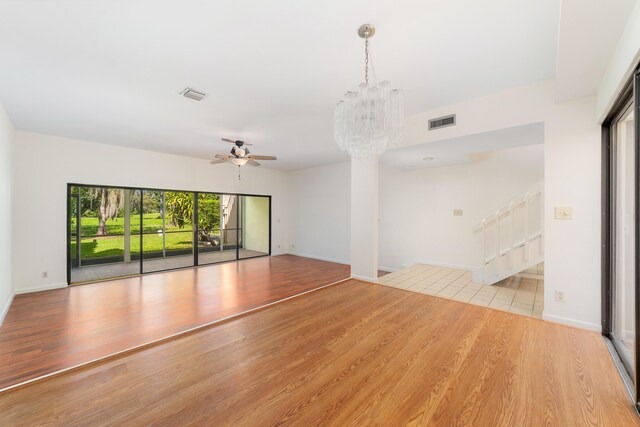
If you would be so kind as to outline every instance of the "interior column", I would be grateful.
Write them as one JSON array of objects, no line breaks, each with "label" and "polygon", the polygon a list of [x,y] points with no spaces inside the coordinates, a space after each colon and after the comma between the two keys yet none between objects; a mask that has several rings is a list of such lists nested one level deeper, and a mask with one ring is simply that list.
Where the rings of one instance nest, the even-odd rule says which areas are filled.
[{"label": "interior column", "polygon": [[378,202],[378,160],[377,156],[372,159],[365,160],[351,159],[351,251],[350,255],[351,261],[351,276],[355,278],[377,281],[378,259],[378,215],[379,211]]}]

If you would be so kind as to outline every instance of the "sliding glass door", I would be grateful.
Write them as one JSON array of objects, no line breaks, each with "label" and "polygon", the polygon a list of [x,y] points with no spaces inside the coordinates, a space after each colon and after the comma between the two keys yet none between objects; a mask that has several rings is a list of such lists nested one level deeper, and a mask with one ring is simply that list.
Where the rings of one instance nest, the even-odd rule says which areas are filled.
[{"label": "sliding glass door", "polygon": [[626,368],[630,374],[634,376],[635,366],[634,358],[635,338],[635,228],[635,196],[637,192],[635,158],[634,117],[633,108],[629,107],[613,128],[612,149],[615,162],[612,169],[614,173],[614,197],[613,212],[614,218],[613,239],[614,263],[613,268],[611,337]]},{"label": "sliding glass door", "polygon": [[638,204],[640,200],[639,193],[639,140],[637,119],[638,111],[638,85],[640,74],[636,71],[633,79],[624,90],[603,126],[603,259],[602,266],[603,280],[602,305],[603,317],[602,330],[615,356],[615,360],[631,393],[637,403],[639,394],[638,383],[638,321],[639,285],[639,219]]},{"label": "sliding glass door", "polygon": [[194,193],[186,192],[146,190],[143,192],[142,211],[142,252],[143,256],[142,271],[144,273],[194,266],[194,247],[193,243],[194,223]]},{"label": "sliding glass door", "polygon": [[68,279],[71,284],[215,263],[270,254],[270,196],[254,196],[230,194],[80,185],[69,184],[67,198],[67,229]]}]

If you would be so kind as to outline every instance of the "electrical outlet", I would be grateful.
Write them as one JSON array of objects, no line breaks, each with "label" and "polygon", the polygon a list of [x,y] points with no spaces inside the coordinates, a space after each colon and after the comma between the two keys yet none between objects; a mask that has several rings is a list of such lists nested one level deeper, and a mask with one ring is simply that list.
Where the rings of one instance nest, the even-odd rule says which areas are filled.
[{"label": "electrical outlet", "polygon": [[46,278],[48,277],[48,273],[49,272],[45,271],[43,272],[42,273],[42,278]]},{"label": "electrical outlet", "polygon": [[556,290],[555,293],[555,300],[558,302],[565,302],[566,295],[564,290]]},{"label": "electrical outlet", "polygon": [[463,210],[461,209],[454,209],[453,212],[453,216],[463,216]]}]

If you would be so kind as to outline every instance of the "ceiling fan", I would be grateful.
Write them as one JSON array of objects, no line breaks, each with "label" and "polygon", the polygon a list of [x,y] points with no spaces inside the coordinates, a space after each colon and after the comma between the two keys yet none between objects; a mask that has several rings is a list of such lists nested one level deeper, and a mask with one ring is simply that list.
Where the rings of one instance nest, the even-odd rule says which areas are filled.
[{"label": "ceiling fan", "polygon": [[249,148],[244,147],[253,145],[240,140],[233,140],[226,138],[222,138],[223,141],[234,144],[231,150],[231,155],[227,155],[219,154],[215,155],[215,159],[210,162],[212,164],[224,163],[225,162],[230,162],[238,166],[248,164],[257,168],[261,164],[255,160],[277,160],[276,156],[267,156],[250,154]]}]

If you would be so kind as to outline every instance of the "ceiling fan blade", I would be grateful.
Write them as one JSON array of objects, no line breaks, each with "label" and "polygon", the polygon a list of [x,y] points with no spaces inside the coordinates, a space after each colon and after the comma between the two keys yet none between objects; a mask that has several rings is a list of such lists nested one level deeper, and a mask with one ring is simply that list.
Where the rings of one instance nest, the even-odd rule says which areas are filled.
[{"label": "ceiling fan blade", "polygon": [[228,160],[234,157],[235,156],[227,155],[218,154],[214,156],[216,157],[214,158]]},{"label": "ceiling fan blade", "polygon": [[260,163],[255,161],[256,160],[252,160],[250,158],[247,162],[247,164],[251,165],[252,166],[256,167],[260,166]]},{"label": "ceiling fan blade", "polygon": [[223,163],[229,161],[226,159],[217,159],[219,160],[214,160],[210,161],[210,164],[216,164]]},{"label": "ceiling fan blade", "polygon": [[254,155],[250,154],[248,157],[252,159],[259,160],[277,160],[277,157],[275,156],[256,155]]}]

